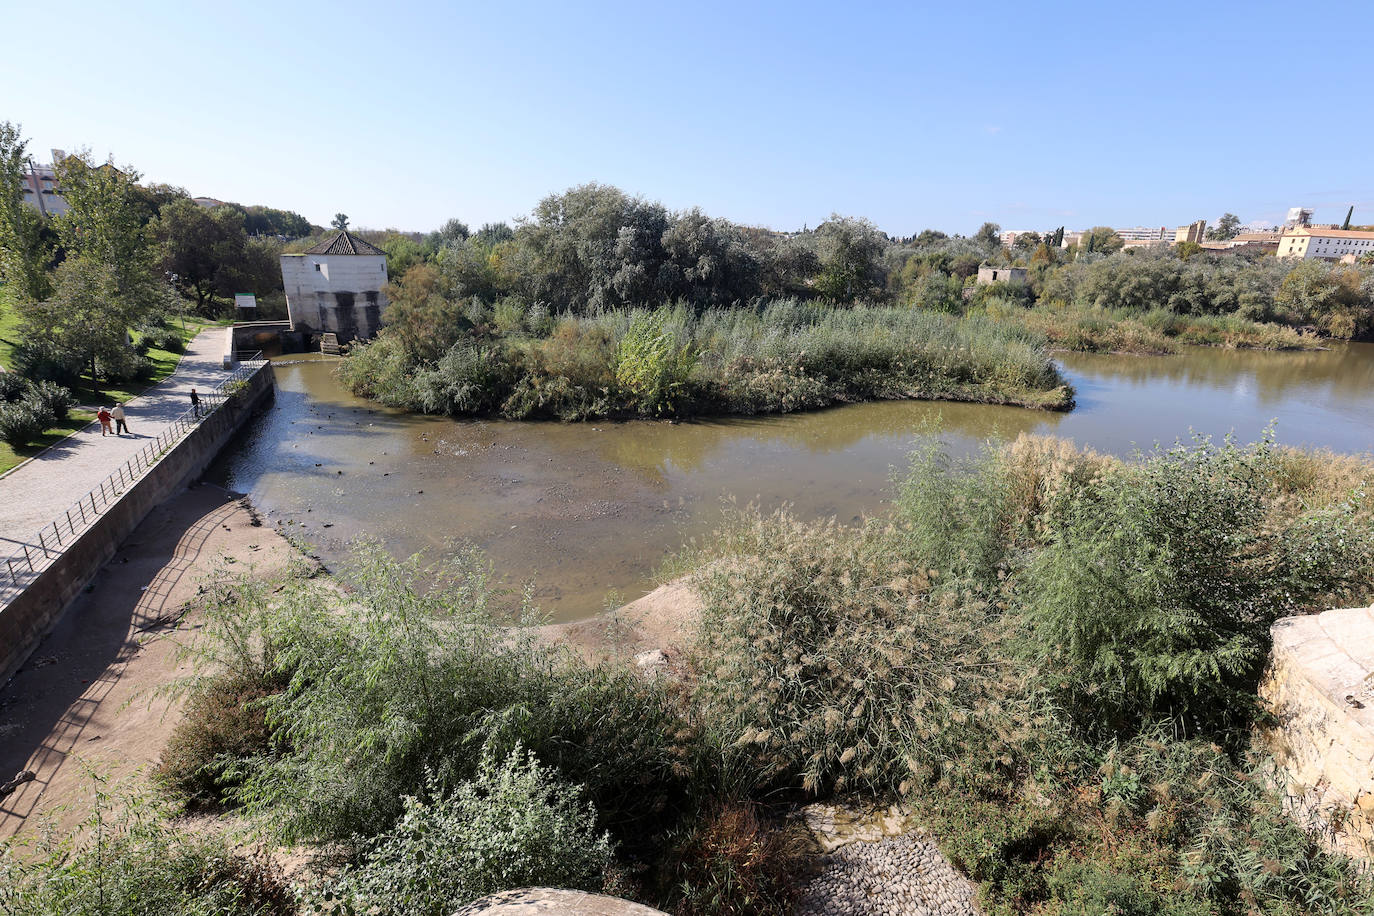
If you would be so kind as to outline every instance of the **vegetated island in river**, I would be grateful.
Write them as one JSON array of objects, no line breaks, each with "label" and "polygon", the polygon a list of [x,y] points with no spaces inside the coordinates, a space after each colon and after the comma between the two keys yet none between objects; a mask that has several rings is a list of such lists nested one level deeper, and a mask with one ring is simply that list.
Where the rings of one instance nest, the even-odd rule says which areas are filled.
[{"label": "vegetated island in river", "polygon": [[350,391],[388,405],[429,413],[571,420],[780,413],[879,399],[951,400],[1069,411],[1075,394],[1050,356],[1044,335],[985,315],[958,316],[910,308],[829,305],[781,300],[757,306],[696,311],[685,306],[609,311],[590,316],[553,316],[545,309],[500,301],[493,310],[475,301],[440,325],[448,332],[395,320],[375,341],[355,347],[338,370]]}]

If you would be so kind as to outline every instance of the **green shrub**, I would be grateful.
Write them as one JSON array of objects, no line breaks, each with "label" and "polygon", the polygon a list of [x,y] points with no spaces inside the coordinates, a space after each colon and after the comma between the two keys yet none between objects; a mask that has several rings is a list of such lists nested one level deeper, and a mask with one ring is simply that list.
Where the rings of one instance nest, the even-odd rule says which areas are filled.
[{"label": "green shrub", "polygon": [[0,402],[11,403],[19,400],[27,394],[30,386],[24,377],[13,372],[0,372]]},{"label": "green shrub", "polygon": [[1024,592],[1032,637],[1030,655],[1051,661],[1063,686],[1061,700],[1089,726],[1129,729],[1163,715],[1174,719],[1183,733],[1215,733],[1246,722],[1253,711],[1256,683],[1268,659],[1270,625],[1280,616],[1323,609],[1374,577],[1374,528],[1353,503],[1284,519],[1271,516],[1273,451],[1267,442],[1244,448],[1229,443],[1219,448],[1201,439],[1194,444],[1155,452],[1136,464],[1123,465],[1049,507],[1049,544],[1031,560],[1025,572]]},{"label": "green shrub", "polygon": [[42,433],[56,422],[56,418],[33,400],[25,400],[15,403],[0,404],[0,439],[15,448],[24,447],[39,437]]},{"label": "green shrub", "polygon": [[144,329],[140,341],[149,348],[161,350],[173,353],[183,353],[186,346],[181,334],[175,329],[163,327]]},{"label": "green shrub", "polygon": [[111,822],[98,809],[96,816],[83,826],[81,842],[40,846],[36,857],[33,850],[20,850],[12,840],[0,844],[0,912],[30,916],[177,916],[295,916],[295,896],[278,871],[264,861],[245,859],[232,853],[222,840],[176,831],[153,812],[136,809]]},{"label": "green shrub", "polygon": [[155,370],[153,363],[144,355],[131,348],[118,348],[96,357],[96,371],[99,378],[112,383],[121,383],[150,378]]},{"label": "green shrub", "polygon": [[426,413],[468,414],[484,412],[500,404],[505,396],[508,368],[498,348],[479,345],[467,340],[458,340],[432,368],[416,373],[413,383],[417,406]]},{"label": "green shrub", "polygon": [[478,897],[519,886],[541,886],[601,891],[612,856],[609,834],[597,831],[595,810],[581,788],[565,782],[518,746],[503,761],[484,755],[473,778],[446,794],[434,779],[427,784],[427,799],[405,798],[403,814],[397,824],[365,845],[359,865],[345,869],[332,893],[355,910],[385,916],[441,916]]},{"label": "green shrub", "polygon": [[71,393],[67,388],[49,381],[39,381],[32,385],[29,398],[39,412],[49,414],[54,418],[54,422],[62,422],[66,420],[74,403]]},{"label": "green shrub", "polygon": [[[279,593],[248,587],[228,591],[212,606],[211,649],[230,668],[253,680],[265,669],[290,677],[287,689],[260,701],[281,753],[247,761],[247,778],[234,797],[253,811],[267,812],[286,838],[342,841],[384,832],[402,812],[401,797],[421,793],[428,773],[446,793],[475,773],[481,745],[501,755],[520,744],[569,781],[585,786],[605,826],[619,839],[644,836],[670,826],[684,802],[694,773],[694,735],[665,689],[622,669],[595,668],[538,643],[526,631],[504,627],[522,608],[507,606],[491,584],[487,567],[467,552],[437,568],[393,561],[375,546],[362,546],[346,575],[351,587],[348,603],[340,607],[335,593],[306,581],[289,584]],[[255,646],[271,647],[264,657]]]},{"label": "green shrub", "polygon": [[13,374],[33,380],[47,380],[70,386],[77,381],[85,368],[80,355],[65,351],[46,341],[39,339],[24,342],[15,347],[11,356],[11,369]]}]

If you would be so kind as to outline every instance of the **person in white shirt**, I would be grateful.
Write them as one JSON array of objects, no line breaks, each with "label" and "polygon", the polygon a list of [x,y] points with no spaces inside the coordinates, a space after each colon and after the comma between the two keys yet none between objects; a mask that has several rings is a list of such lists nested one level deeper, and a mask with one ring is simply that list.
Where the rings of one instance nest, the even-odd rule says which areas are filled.
[{"label": "person in white shirt", "polygon": [[116,404],[111,411],[111,417],[116,421],[116,435],[120,435],[128,431],[126,420],[126,415],[122,405]]}]

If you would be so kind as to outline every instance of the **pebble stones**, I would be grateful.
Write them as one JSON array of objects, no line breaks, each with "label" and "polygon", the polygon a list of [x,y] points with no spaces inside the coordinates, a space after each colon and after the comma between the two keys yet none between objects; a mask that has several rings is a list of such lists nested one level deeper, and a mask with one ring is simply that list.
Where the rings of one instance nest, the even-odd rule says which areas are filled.
[{"label": "pebble stones", "polygon": [[954,916],[979,916],[974,885],[955,870],[928,838],[915,833],[876,842],[853,842],[823,856],[819,863],[821,870],[805,889],[797,910],[803,916]]},{"label": "pebble stones", "polygon": [[817,875],[806,885],[796,912],[804,916],[977,916],[976,887],[944,858],[930,836],[899,806],[871,809],[846,805],[817,803],[803,808],[801,814],[822,853],[817,860]]}]

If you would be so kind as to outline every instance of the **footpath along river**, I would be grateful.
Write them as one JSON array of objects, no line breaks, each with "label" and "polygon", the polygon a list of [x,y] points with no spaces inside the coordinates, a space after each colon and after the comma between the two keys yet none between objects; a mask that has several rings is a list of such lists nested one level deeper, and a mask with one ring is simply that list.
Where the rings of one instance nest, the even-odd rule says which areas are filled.
[{"label": "footpath along river", "polygon": [[364,535],[380,539],[398,556],[425,550],[438,559],[460,541],[480,547],[509,584],[531,584],[539,606],[556,620],[580,619],[649,590],[654,568],[689,539],[706,537],[720,521],[722,500],[730,496],[771,509],[786,503],[806,517],[836,516],[847,521],[880,512],[892,493],[892,469],[901,468],[917,437],[935,424],[952,449],[971,449],[990,437],[1013,437],[1022,432],[1057,435],[1120,456],[1197,433],[1253,441],[1272,421],[1280,442],[1350,453],[1374,451],[1374,344],[1337,344],[1325,352],[1269,353],[1199,349],[1168,358],[1065,354],[1060,359],[1077,390],[1077,408],[1067,415],[996,406],[924,402],[883,402],[794,415],[693,421],[571,424],[457,420],[392,411],[353,397],[335,380],[331,361],[296,362],[277,367],[278,400],[217,463],[211,478],[250,497],[267,518],[313,543],[331,567],[347,556],[349,540]]}]

